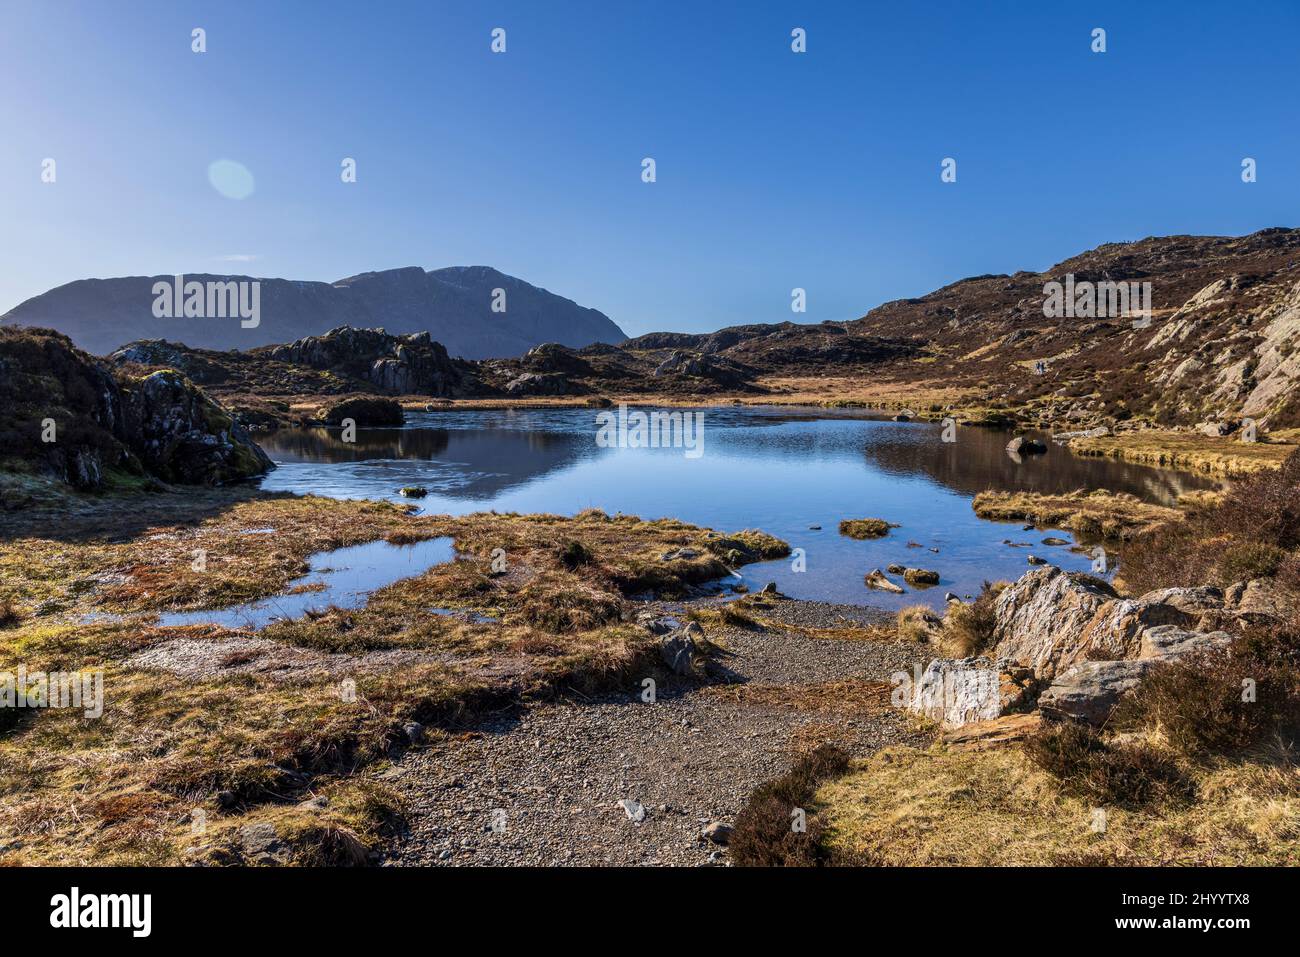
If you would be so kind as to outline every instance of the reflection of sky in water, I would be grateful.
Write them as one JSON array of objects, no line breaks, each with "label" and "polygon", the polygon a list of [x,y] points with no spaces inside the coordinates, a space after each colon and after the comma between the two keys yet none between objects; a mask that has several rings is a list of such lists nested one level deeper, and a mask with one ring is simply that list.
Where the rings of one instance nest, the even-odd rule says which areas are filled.
[{"label": "reflection of sky in water", "polygon": [[304,586],[319,586],[309,591],[280,595],[223,610],[164,613],[159,622],[164,627],[206,623],[213,623],[226,627],[259,629],[278,618],[298,618],[311,609],[324,609],[332,605],[342,608],[356,608],[364,604],[370,592],[401,579],[417,575],[434,565],[452,560],[454,552],[451,538],[437,538],[399,547],[381,540],[319,553],[310,557],[308,574],[291,582],[285,591]]},{"label": "reflection of sky in water", "polygon": [[[1045,492],[1102,487],[1167,501],[1181,489],[1206,487],[1204,480],[1103,459],[1079,459],[1058,448],[1016,464],[1004,452],[1007,434],[974,428],[960,429],[957,444],[942,443],[935,425],[728,408],[705,410],[704,455],[688,460],[681,449],[603,449],[595,446],[595,410],[443,412],[412,416],[406,429],[360,430],[356,448],[343,448],[335,433],[280,431],[260,440],[279,466],[264,482],[264,488],[345,497],[401,499],[397,488],[422,484],[430,494],[417,502],[422,512],[460,514],[487,510],[570,514],[591,507],[649,518],[672,517],[725,531],[759,527],[806,551],[807,571],[796,574],[788,560],[741,568],[750,588],[772,581],[791,596],[895,608],[921,599],[939,605],[946,591],[973,595],[983,579],[1016,578],[1029,568],[1025,555],[1032,553],[1070,570],[1091,570],[1091,557],[1040,543],[1050,532],[1022,532],[1019,524],[990,523],[975,517],[969,498],[984,488],[1023,488]],[[939,570],[940,586],[898,597],[866,589],[863,574],[892,562]],[[876,516],[901,525],[884,539],[858,542],[837,534],[840,519]],[[1031,548],[1008,547],[1002,540],[1031,543]]]}]

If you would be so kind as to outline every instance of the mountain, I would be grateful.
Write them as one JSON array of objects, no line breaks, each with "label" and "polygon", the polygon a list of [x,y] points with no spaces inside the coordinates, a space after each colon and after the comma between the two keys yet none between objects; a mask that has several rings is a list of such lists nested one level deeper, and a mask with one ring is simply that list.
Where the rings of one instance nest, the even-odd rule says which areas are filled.
[{"label": "mountain", "polygon": [[[556,342],[577,348],[596,342],[622,343],[627,337],[611,319],[602,313],[483,265],[430,270],[412,267],[364,273],[331,283],[261,278],[257,327],[243,328],[239,318],[155,318],[153,284],[173,280],[168,276],[76,280],[26,301],[0,317],[0,325],[45,326],[67,334],[81,349],[103,355],[132,340],[165,339],[197,348],[226,350],[289,342],[343,326],[384,328],[393,335],[426,331],[453,356],[476,358],[516,356],[543,342]],[[248,282],[254,277],[186,274],[185,282]],[[492,311],[496,289],[504,290],[504,311]]]}]

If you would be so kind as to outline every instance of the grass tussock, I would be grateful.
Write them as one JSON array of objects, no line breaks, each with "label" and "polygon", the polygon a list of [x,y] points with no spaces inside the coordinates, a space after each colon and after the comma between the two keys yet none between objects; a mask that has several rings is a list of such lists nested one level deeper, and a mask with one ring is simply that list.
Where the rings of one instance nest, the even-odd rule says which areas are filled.
[{"label": "grass tussock", "polygon": [[997,598],[1010,583],[1005,581],[992,582],[984,581],[977,597],[970,603],[948,602],[938,640],[939,647],[944,657],[963,658],[981,654],[991,648],[996,621],[994,609]]},{"label": "grass tussock", "polygon": [[756,789],[737,818],[729,843],[731,858],[739,866],[817,866],[825,861],[822,844],[825,825],[813,811],[814,798],[820,783],[844,773],[848,769],[849,755],[834,745],[825,745],[799,757],[787,774]]},{"label": "grass tussock", "polygon": [[851,538],[861,540],[878,538],[886,536],[891,528],[898,527],[897,525],[878,518],[866,518],[862,519],[844,520],[839,523],[839,533]]},{"label": "grass tussock", "polygon": [[937,636],[942,625],[942,620],[929,606],[917,604],[903,608],[896,614],[897,634],[900,640],[909,643],[922,643],[934,640]]}]

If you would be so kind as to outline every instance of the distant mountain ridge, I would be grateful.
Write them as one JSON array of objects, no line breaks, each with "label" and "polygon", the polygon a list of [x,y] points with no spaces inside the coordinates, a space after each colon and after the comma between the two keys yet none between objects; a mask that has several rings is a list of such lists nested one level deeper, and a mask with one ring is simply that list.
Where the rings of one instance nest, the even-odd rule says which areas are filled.
[{"label": "distant mountain ridge", "polygon": [[[537,345],[551,341],[578,348],[597,342],[620,344],[628,337],[603,313],[486,266],[459,266],[431,270],[409,267],[358,274],[332,283],[260,278],[260,320],[256,328],[242,328],[238,319],[155,318],[153,284],[172,281],[171,276],[76,280],[25,301],[0,318],[0,325],[40,326],[63,332],[85,351],[103,355],[132,340],[159,338],[213,350],[244,349],[319,335],[339,326],[382,327],[394,335],[427,331],[453,355],[474,359],[517,356]],[[237,275],[186,274],[185,281],[253,281],[256,277]],[[504,290],[505,311],[492,311],[495,289]]]}]

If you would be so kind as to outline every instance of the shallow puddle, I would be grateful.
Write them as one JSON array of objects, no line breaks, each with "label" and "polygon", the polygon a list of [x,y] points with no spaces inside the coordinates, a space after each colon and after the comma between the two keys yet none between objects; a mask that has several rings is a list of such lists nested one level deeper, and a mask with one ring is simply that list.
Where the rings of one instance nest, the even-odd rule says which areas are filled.
[{"label": "shallow puddle", "polygon": [[437,565],[454,559],[453,539],[445,536],[408,545],[393,545],[383,539],[311,555],[309,573],[292,581],[282,593],[253,602],[218,610],[164,613],[159,620],[163,627],[208,623],[230,628],[260,629],[275,620],[299,618],[310,610],[335,606],[346,609],[362,607],[372,592],[401,579],[416,576]]}]

